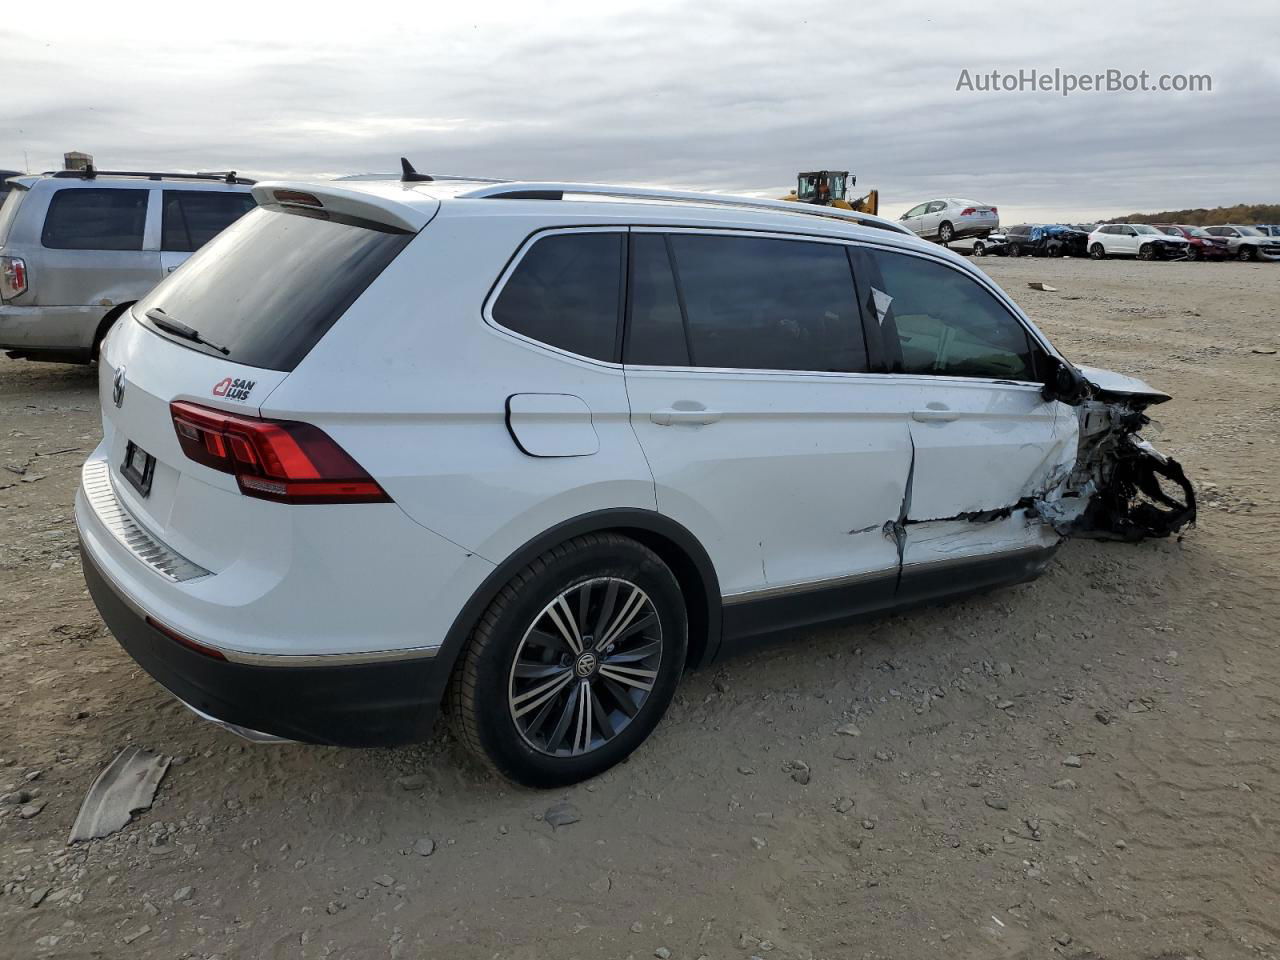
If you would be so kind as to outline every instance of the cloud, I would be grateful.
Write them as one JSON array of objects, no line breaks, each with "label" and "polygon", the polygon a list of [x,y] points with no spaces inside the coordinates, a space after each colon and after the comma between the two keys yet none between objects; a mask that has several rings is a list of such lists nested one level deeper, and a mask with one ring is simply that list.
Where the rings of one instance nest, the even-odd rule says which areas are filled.
[{"label": "cloud", "polygon": [[[790,9],[761,3],[553,4],[544,9],[496,2],[468,9],[414,11],[265,5],[250,18],[226,18],[169,7],[120,19],[87,7],[70,16],[9,21],[0,40],[0,85],[21,93],[0,147],[0,166],[48,168],[69,148],[92,152],[101,166],[133,168],[234,168],[253,176],[316,176],[395,169],[398,156],[408,154],[422,170],[529,178],[657,182],[715,190],[781,193],[799,169],[850,168],[861,187],[878,187],[890,213],[931,196],[974,196],[1010,210],[1097,213],[1274,199],[1280,126],[1267,122],[1280,67],[1240,54],[1280,27],[1280,11],[1273,7],[1206,25],[1199,13],[1169,7],[1132,14],[1099,5],[1078,5],[1068,17],[1049,5],[1006,12],[912,2],[873,7],[830,3]],[[1209,72],[1212,93],[1085,94],[956,92],[960,71],[1038,69]]]}]

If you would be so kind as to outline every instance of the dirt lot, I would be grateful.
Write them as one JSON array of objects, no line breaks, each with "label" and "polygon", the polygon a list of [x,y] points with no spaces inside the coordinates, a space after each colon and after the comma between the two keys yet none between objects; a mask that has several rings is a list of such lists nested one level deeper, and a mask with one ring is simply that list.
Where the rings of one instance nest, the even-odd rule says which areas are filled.
[{"label": "dirt lot", "polygon": [[[277,958],[313,957],[586,958],[723,958],[1280,957],[1280,524],[1277,434],[1280,396],[1280,265],[987,260],[981,262],[1074,359],[1136,374],[1175,394],[1147,436],[1182,460],[1202,493],[1201,523],[1182,540],[1131,545],[1069,542],[1039,582],[855,628],[828,630],[688,677],[668,718],[633,760],[598,780],[557,794],[518,790],[482,775],[445,735],[425,747],[377,751],[249,745],[193,717],[140,671],[104,631],[82,583],[70,506],[80,464],[98,437],[94,370],[0,360],[0,792],[11,795],[0,811],[0,957]],[[128,743],[177,757],[149,811],[112,838],[66,847],[67,832],[93,776]],[[561,799],[578,809],[580,821],[553,830],[542,814]],[[1027,280],[1048,280],[1059,293],[1029,291]],[[793,778],[793,761],[809,765],[809,783]]]}]

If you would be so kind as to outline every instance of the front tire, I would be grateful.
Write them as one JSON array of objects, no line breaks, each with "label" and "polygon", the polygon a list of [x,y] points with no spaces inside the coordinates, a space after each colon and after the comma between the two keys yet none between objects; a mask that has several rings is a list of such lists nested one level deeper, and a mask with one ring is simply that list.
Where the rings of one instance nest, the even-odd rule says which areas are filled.
[{"label": "front tire", "polygon": [[512,578],[486,610],[461,657],[450,688],[451,713],[462,742],[497,772],[525,786],[548,788],[562,786],[596,776],[626,758],[648,737],[668,708],[686,661],[687,621],[683,596],[674,575],[656,554],[634,540],[615,534],[592,534],[573,539],[540,556]]},{"label": "front tire", "polygon": [[1093,243],[1089,249],[1089,256],[1095,260],[1103,260],[1107,257],[1104,247],[1099,243]]},{"label": "front tire", "polygon": [[986,255],[986,246],[984,242],[978,239],[973,246],[973,255],[981,257]]},{"label": "front tire", "polygon": [[1140,246],[1139,250],[1137,255],[1138,259],[1148,261],[1155,259],[1155,248],[1153,244],[1148,243]]},{"label": "front tire", "polygon": [[1256,260],[1258,255],[1255,247],[1247,245],[1243,245],[1238,249],[1237,256],[1240,261],[1245,262]]}]

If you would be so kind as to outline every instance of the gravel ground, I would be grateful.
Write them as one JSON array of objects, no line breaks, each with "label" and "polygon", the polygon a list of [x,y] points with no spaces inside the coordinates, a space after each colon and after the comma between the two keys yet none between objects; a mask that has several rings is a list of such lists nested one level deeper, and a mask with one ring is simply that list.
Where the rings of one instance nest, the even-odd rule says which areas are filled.
[{"label": "gravel ground", "polygon": [[[424,747],[362,751],[300,746],[251,746],[191,716],[136,667],[106,633],[82,583],[70,506],[80,465],[99,435],[93,369],[0,360],[0,810],[0,957],[191,958],[815,958],[1157,958],[1280,957],[1280,711],[1277,419],[1280,415],[1280,266],[985,259],[981,261],[1072,358],[1135,374],[1174,394],[1147,435],[1184,463],[1202,494],[1201,523],[1181,540],[1128,545],[1070,541],[1038,582],[852,628],[827,629],[687,677],[668,719],[631,761],[589,784],[544,794],[490,780],[444,734]],[[112,756],[132,743],[176,757],[150,809],[112,838],[65,846],[82,795]],[[1050,282],[1058,293],[1028,290],[1031,279]]]}]

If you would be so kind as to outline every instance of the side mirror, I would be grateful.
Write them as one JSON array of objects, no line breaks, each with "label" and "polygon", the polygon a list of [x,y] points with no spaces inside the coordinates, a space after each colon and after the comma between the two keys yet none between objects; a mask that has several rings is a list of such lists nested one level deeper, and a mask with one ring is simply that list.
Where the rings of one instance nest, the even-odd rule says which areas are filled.
[{"label": "side mirror", "polygon": [[1080,372],[1069,363],[1047,354],[1040,356],[1047,368],[1041,392],[1043,399],[1047,401],[1058,401],[1072,406],[1079,405],[1089,394],[1088,383]]}]

